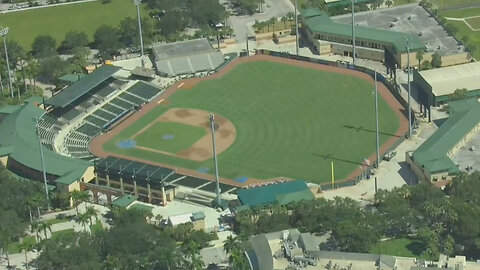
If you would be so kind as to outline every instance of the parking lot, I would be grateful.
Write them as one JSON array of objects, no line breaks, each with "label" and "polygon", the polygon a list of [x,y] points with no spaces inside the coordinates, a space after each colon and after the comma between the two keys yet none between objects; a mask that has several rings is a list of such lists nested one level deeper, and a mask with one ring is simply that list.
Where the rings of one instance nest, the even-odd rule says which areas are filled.
[{"label": "parking lot", "polygon": [[[467,143],[467,144],[459,149],[458,152],[453,155],[452,160],[455,164],[458,164],[461,171],[473,172],[474,171],[480,171],[480,157],[479,153],[480,149],[480,133],[476,133]],[[474,147],[471,150],[470,147]],[[469,168],[467,171],[467,167]]]},{"label": "parking lot", "polygon": [[[428,51],[437,51],[443,54],[453,54],[463,50],[462,47],[459,51],[459,45],[454,38],[448,35],[438,23],[435,19],[434,19],[420,6],[416,4],[411,4],[392,8],[363,12],[355,13],[355,23],[358,25],[371,27],[381,29],[407,33],[417,35],[422,42],[426,45]],[[338,16],[331,18],[335,21],[341,23],[351,24],[351,14]]]}]

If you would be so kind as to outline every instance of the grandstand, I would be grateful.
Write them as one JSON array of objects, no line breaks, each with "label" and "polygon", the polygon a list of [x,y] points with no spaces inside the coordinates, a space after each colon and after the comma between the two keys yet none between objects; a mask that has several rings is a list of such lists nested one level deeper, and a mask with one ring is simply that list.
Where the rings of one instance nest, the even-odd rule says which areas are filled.
[{"label": "grandstand", "polygon": [[95,136],[124,116],[135,109],[135,107],[148,102],[160,93],[159,89],[147,83],[139,81],[126,89],[117,93],[118,95],[100,107],[95,110],[81,121],[79,126],[71,131],[64,140],[64,144],[67,152],[74,157],[84,159],[91,159],[93,156],[88,149],[88,142]]},{"label": "grandstand", "polygon": [[221,52],[215,51],[207,39],[202,38],[200,39],[182,41],[157,45],[153,47],[153,51],[155,59],[155,65],[158,72],[161,76],[166,76],[171,77],[188,74],[194,74],[200,72],[205,72],[214,70],[223,64],[225,60]]},{"label": "grandstand", "polygon": [[[69,185],[80,179],[85,177],[90,163],[63,156],[53,151],[50,146],[52,145],[51,141],[55,135],[56,130],[60,128],[60,123],[47,115],[43,116],[43,120],[39,119],[45,111],[32,104],[25,104],[20,107],[5,117],[1,124],[0,133],[0,157],[6,157],[5,165],[8,169],[16,174],[30,179],[43,180],[42,171],[42,165],[39,148],[40,148],[37,132],[41,139],[43,149],[45,170],[49,184],[62,184]],[[37,130],[37,118],[39,121]]]},{"label": "grandstand", "polygon": [[[140,197],[150,202],[155,201],[165,201],[166,197],[173,199],[175,192],[172,192],[175,188],[180,186],[206,193],[214,194],[216,186],[214,182],[195,177],[180,174],[172,169],[120,158],[113,157],[109,157],[95,161],[94,165],[98,184],[112,188],[120,189],[124,193],[130,193]],[[220,188],[223,193],[236,193],[237,187],[228,184],[220,183]],[[165,197],[163,197],[163,191],[165,191]]]}]

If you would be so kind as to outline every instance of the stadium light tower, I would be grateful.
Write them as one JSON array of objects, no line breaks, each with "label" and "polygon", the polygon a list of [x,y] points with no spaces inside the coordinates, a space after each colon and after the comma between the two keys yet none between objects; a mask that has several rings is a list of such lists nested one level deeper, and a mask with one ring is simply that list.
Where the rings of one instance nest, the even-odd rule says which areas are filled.
[{"label": "stadium light tower", "polygon": [[379,148],[380,150],[379,143],[379,126],[378,107],[378,91],[377,78],[377,74],[376,70],[374,70],[374,74],[375,90],[375,111],[376,131],[376,158],[377,160],[376,165],[377,169],[379,167],[380,157]]},{"label": "stadium light tower", "polygon": [[299,53],[299,46],[298,41],[299,43],[298,32],[298,23],[297,6],[297,0],[294,1],[295,6],[294,9],[295,22],[295,26],[296,32],[295,30],[296,36],[296,54],[298,57]]},{"label": "stadium light tower", "polygon": [[214,114],[210,114],[209,119],[210,119],[210,123],[212,135],[213,156],[214,158],[215,175],[216,185],[216,202],[217,206],[221,206],[220,190],[219,183],[218,164],[216,150],[215,131],[215,123]]},{"label": "stadium light tower", "polygon": [[407,60],[407,71],[408,95],[408,139],[411,139],[412,135],[412,127],[411,110],[411,106],[410,102],[411,98],[411,91],[410,74],[411,72],[410,61],[411,37],[405,37],[406,39]]},{"label": "stadium light tower", "polygon": [[47,208],[49,212],[51,210],[50,205],[49,198],[47,181],[45,165],[43,149],[43,145],[42,145],[40,136],[39,127],[40,120],[44,117],[47,112],[45,111],[40,117],[36,118],[36,127],[37,139],[38,137],[40,151],[41,161],[43,176],[45,191],[46,198],[47,204]]},{"label": "stadium light tower", "polygon": [[355,27],[354,10],[355,0],[351,0],[352,6],[352,26],[352,41],[353,51],[352,55],[353,59],[353,64],[355,67],[356,63],[356,48],[355,39],[356,41],[355,34]]},{"label": "stadium light tower", "polygon": [[144,58],[144,50],[143,41],[141,24],[140,9],[141,0],[133,0],[133,1],[136,6],[137,10],[137,14],[139,31],[140,42],[141,50],[141,63],[143,69],[145,67]]},{"label": "stadium light tower", "polygon": [[9,27],[5,27],[0,29],[0,34],[3,38],[4,48],[5,52],[5,56],[6,60],[7,68],[8,86],[11,93],[11,97],[13,98],[14,97],[12,84],[10,74],[9,62],[8,55],[7,47],[6,42],[6,35],[7,35],[9,31]]}]

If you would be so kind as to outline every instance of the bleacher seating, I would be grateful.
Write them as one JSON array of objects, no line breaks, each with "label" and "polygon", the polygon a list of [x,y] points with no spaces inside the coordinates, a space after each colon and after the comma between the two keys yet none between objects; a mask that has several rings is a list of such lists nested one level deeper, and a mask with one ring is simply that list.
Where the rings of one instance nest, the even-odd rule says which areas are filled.
[{"label": "bleacher seating", "polygon": [[116,115],[117,115],[121,114],[124,110],[125,109],[120,109],[120,108],[115,106],[108,103],[106,104],[101,108],[104,110],[112,113]]},{"label": "bleacher seating", "polygon": [[75,108],[71,108],[71,109],[65,112],[61,117],[68,121],[70,121],[74,119],[76,117],[82,113],[82,112],[78,110]]},{"label": "bleacher seating", "polygon": [[117,105],[117,106],[125,109],[126,110],[131,110],[134,105],[130,103],[124,101],[118,98],[112,99],[110,103]]},{"label": "bleacher seating", "polygon": [[109,95],[117,90],[116,88],[112,87],[109,85],[104,85],[99,91],[94,94],[97,95],[103,98],[107,97]]},{"label": "bleacher seating", "polygon": [[118,96],[120,97],[120,98],[130,102],[136,105],[140,105],[146,102],[145,101],[145,100],[139,98],[127,93],[128,92],[125,92]]},{"label": "bleacher seating", "polygon": [[105,120],[110,121],[114,119],[116,115],[114,115],[108,112],[106,112],[100,109],[98,109],[92,114],[95,116],[101,118]]},{"label": "bleacher seating", "polygon": [[83,125],[79,127],[76,131],[85,135],[92,137],[99,133],[100,129],[96,127],[95,126],[88,123],[84,123]]},{"label": "bleacher seating", "polygon": [[143,82],[138,82],[127,90],[126,92],[131,93],[135,95],[143,98],[147,100],[149,100],[153,97],[157,95],[159,93],[158,89],[153,86],[150,85]]},{"label": "bleacher seating", "polygon": [[92,115],[89,116],[84,119],[89,123],[94,125],[100,128],[107,124],[109,122],[102,119],[96,117]]}]

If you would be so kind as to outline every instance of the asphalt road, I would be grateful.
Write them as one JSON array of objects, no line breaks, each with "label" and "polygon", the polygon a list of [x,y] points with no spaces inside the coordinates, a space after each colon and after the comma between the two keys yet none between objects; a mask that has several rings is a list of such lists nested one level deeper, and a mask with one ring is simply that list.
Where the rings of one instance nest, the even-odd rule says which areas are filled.
[{"label": "asphalt road", "polygon": [[293,12],[294,8],[293,4],[288,0],[265,0],[265,4],[263,6],[263,13],[259,13],[251,16],[247,15],[241,16],[230,16],[228,20],[227,19],[227,24],[233,28],[235,36],[236,42],[244,42],[246,39],[246,34],[250,35],[254,35],[253,29],[251,27],[256,20],[262,21],[267,20],[273,17],[277,17],[278,18],[284,16],[289,12]]}]

